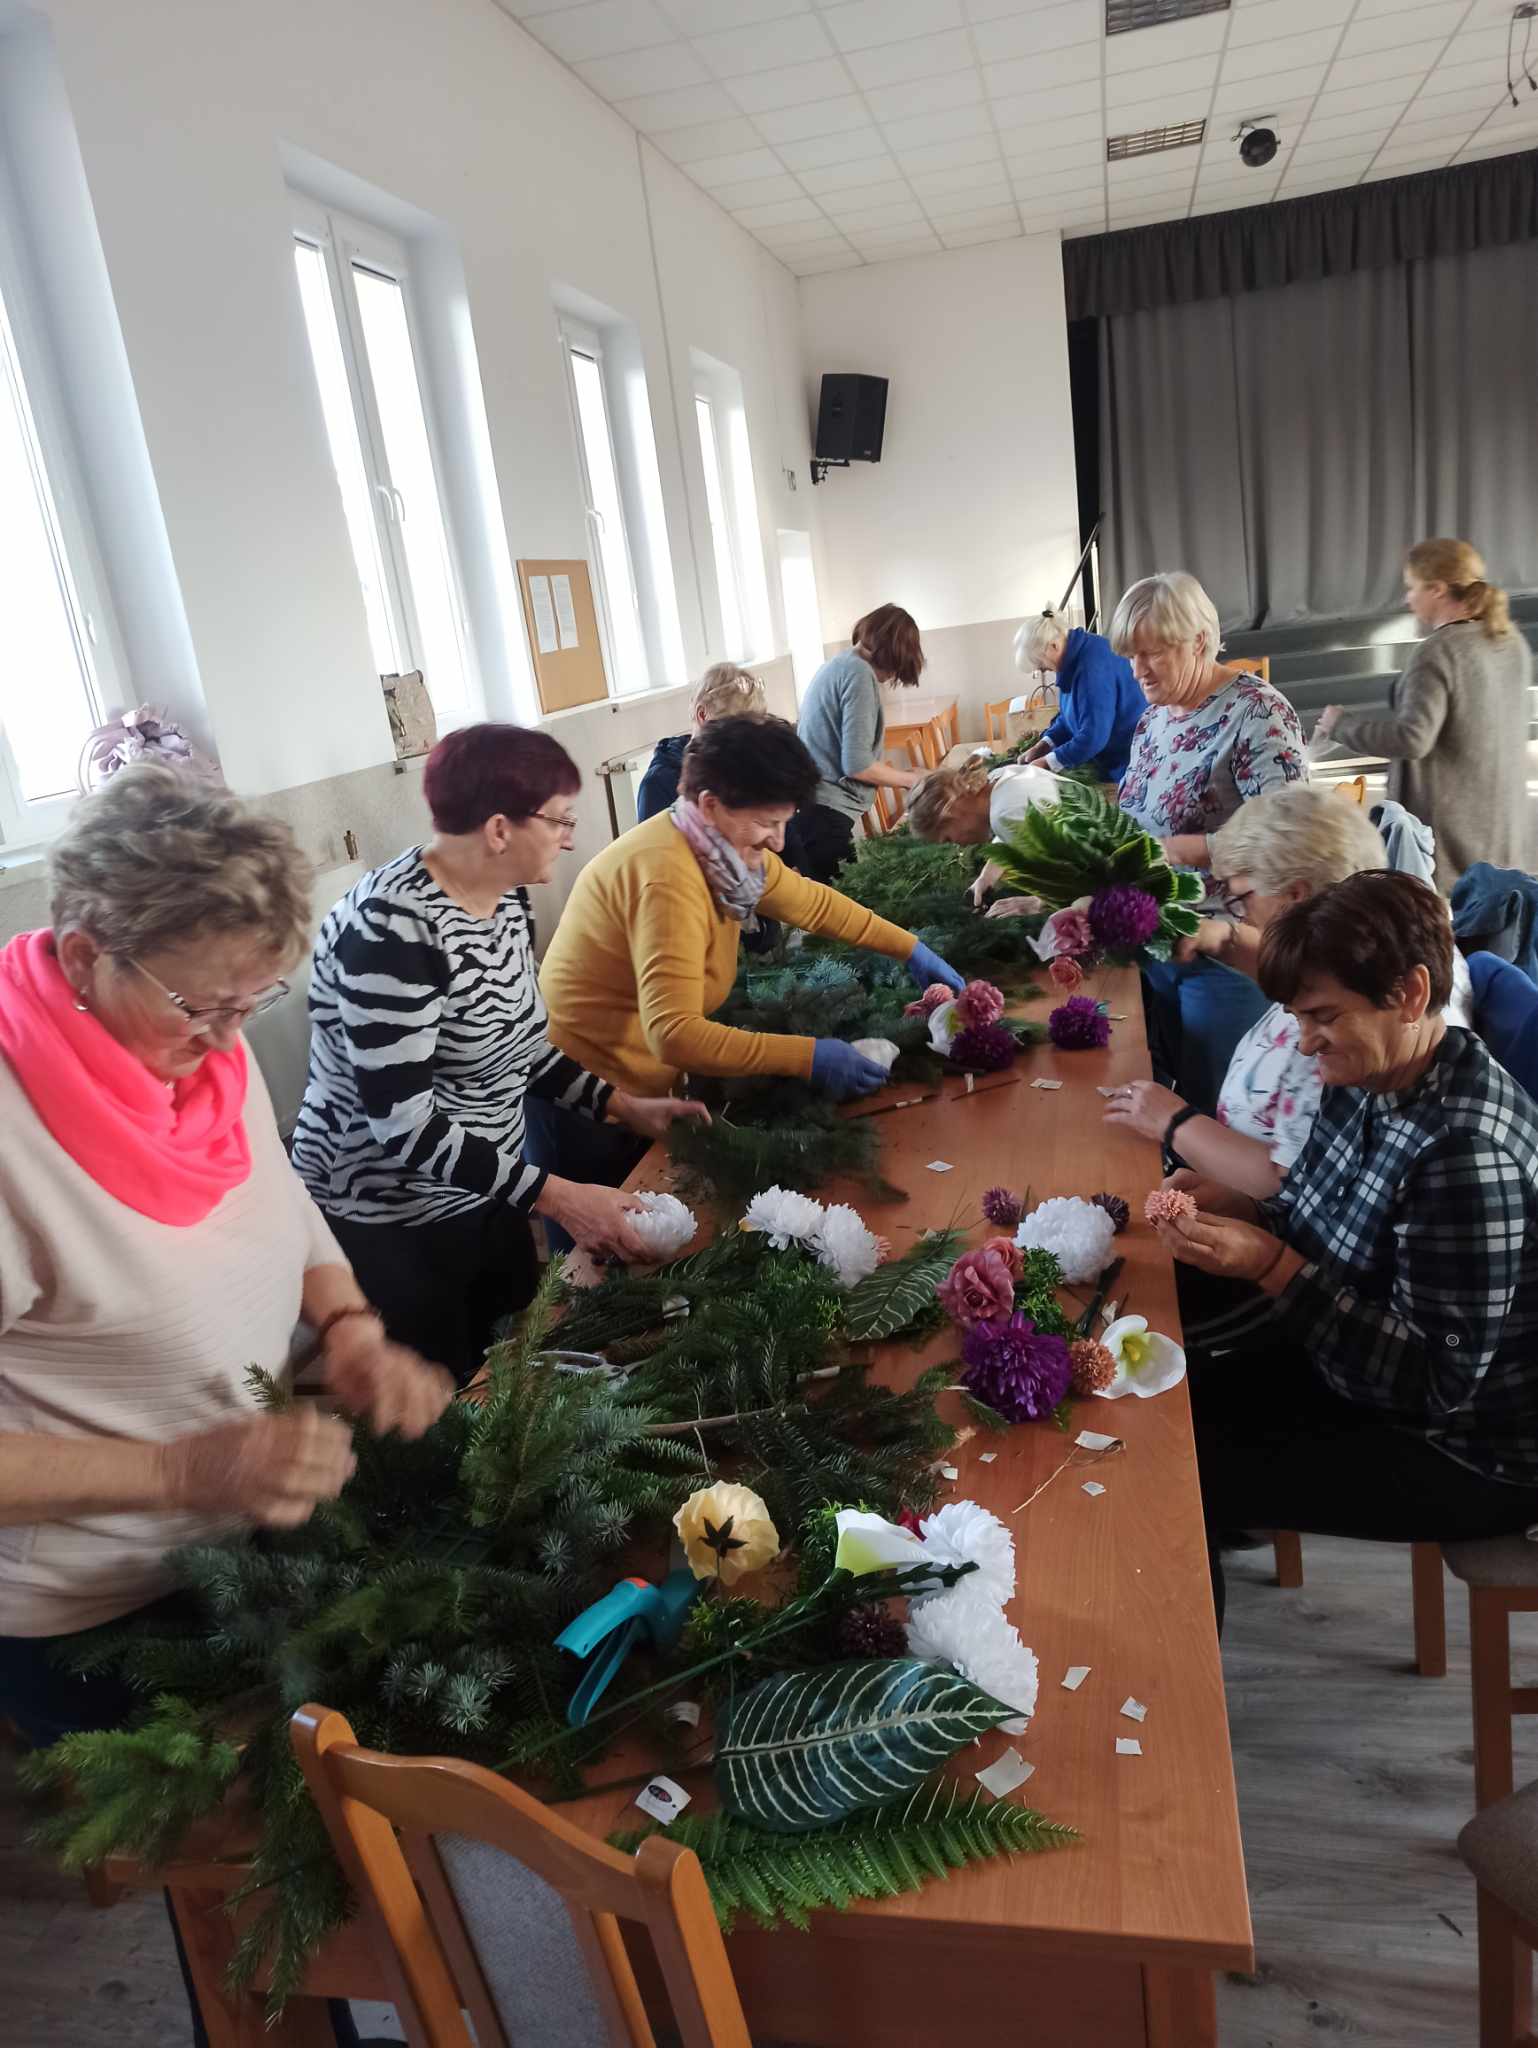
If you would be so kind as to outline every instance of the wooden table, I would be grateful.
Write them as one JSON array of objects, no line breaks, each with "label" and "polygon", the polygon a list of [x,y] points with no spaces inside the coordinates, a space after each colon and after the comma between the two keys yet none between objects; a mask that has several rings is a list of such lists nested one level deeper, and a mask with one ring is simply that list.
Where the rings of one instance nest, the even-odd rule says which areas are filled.
[{"label": "wooden table", "polygon": [[[1017,1747],[1037,1769],[1019,1797],[1082,1832],[1079,1844],[1035,1856],[981,1863],[905,1897],[818,1916],[809,1934],[738,1929],[728,1944],[755,2038],[827,2048],[1130,2048],[1211,2048],[1217,2039],[1212,1973],[1252,1967],[1251,1931],[1186,1388],[1153,1399],[1077,1403],[1073,1424],[1122,1437],[1123,1453],[1078,1456],[1022,1514],[1016,1510],[1072,1449],[1072,1439],[1045,1424],[974,1436],[950,1457],[960,1472],[950,1494],[979,1501],[1004,1517],[1016,1535],[1020,1589],[1009,1613],[1041,1661],[1038,1709]],[[962,1080],[948,1079],[939,1099],[883,1116],[883,1171],[910,1199],[878,1204],[858,1185],[834,1187],[901,1251],[924,1229],[960,1221],[980,1240],[979,1196],[995,1182],[1035,1196],[1119,1191],[1133,1206],[1117,1295],[1158,1330],[1179,1334],[1171,1265],[1140,1213],[1158,1170],[1156,1147],[1106,1125],[1096,1086],[1149,1074],[1136,973],[1114,970],[1092,985],[1117,1017],[1105,1052],[1029,1051],[1017,1065],[1018,1083],[966,1096]],[[318,1958],[305,1988],[318,1996],[388,1997],[365,1921],[346,1929]],[[224,1999],[210,2034],[215,2048],[319,2042],[318,2008],[310,1997],[293,2000],[280,2027],[262,2034],[255,2002]],[[190,1913],[193,1972],[212,1990],[229,1940],[221,1913]],[[954,1336],[940,1335],[922,1353],[886,1346],[877,1369],[895,1384],[956,1353]],[[630,1791],[610,1790],[572,1807],[598,1834],[638,1823]],[[184,1866],[189,1903],[217,1905],[220,1865]],[[1010,1739],[994,1733],[956,1764],[960,1779],[993,1760]],[[1083,1688],[1070,1694],[1059,1681],[1070,1664],[1091,1667]],[[1141,1726],[1118,1713],[1129,1694],[1149,1708]],[[656,1154],[634,1176],[636,1184],[660,1185]],[[1141,1757],[1116,1755],[1118,1735],[1141,1740]],[[1059,1092],[1032,1089],[1034,1077],[1061,1079]],[[1107,1489],[1096,1498],[1081,1489],[1090,1477]]]},{"label": "wooden table", "polygon": [[958,698],[954,695],[924,694],[906,688],[882,691],[882,704],[886,715],[885,742],[889,745],[912,741],[919,747],[925,768],[936,768],[944,749],[940,735],[952,746],[958,739]]}]

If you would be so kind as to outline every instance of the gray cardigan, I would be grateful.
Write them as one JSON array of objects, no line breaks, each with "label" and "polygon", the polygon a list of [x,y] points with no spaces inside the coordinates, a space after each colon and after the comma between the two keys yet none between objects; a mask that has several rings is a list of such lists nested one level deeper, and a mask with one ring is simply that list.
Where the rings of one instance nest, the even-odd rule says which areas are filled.
[{"label": "gray cardigan", "polygon": [[1475,861],[1528,870],[1527,739],[1532,656],[1519,631],[1491,640],[1477,621],[1455,621],[1432,632],[1415,650],[1395,686],[1388,715],[1343,715],[1332,732],[1336,746],[1389,759],[1388,795],[1431,826],[1435,834],[1437,883],[1445,894]]},{"label": "gray cardigan", "polygon": [[858,820],[875,799],[875,786],[852,780],[881,756],[885,718],[880,691],[873,668],[851,649],[832,657],[816,671],[802,703],[798,723],[799,736],[814,758],[820,777],[815,803]]}]

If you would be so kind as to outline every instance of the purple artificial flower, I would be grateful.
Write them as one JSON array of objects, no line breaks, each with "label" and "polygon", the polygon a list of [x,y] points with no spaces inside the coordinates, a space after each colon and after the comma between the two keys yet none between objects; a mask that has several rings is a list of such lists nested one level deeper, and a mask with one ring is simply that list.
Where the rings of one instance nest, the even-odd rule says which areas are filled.
[{"label": "purple artificial flower", "polygon": [[1013,1230],[1019,1225],[1023,1212],[1023,1200],[1011,1190],[1000,1185],[991,1187],[983,1193],[981,1203],[982,1213],[986,1220],[999,1228]]},{"label": "purple artificial flower", "polygon": [[1090,997],[1075,996],[1049,1014],[1048,1034],[1052,1044],[1059,1049],[1093,1049],[1103,1047],[1110,1041],[1110,1023],[1099,1003]]},{"label": "purple artificial flower", "polygon": [[1088,915],[1097,943],[1106,948],[1130,951],[1142,946],[1153,936],[1158,926],[1160,913],[1158,904],[1146,890],[1130,884],[1106,886],[1095,893],[1090,902]]},{"label": "purple artificial flower", "polygon": [[1019,1051],[1018,1041],[1007,1027],[997,1023],[971,1024],[955,1035],[948,1056],[952,1062],[962,1067],[982,1072],[999,1071],[1012,1064]]},{"label": "purple artificial flower", "polygon": [[1069,1345],[1063,1337],[1038,1331],[1033,1321],[1018,1309],[1006,1319],[982,1321],[965,1332],[961,1345],[966,1367],[961,1381],[977,1400],[1012,1422],[1048,1417],[1059,1405],[1069,1390],[1071,1367]]}]

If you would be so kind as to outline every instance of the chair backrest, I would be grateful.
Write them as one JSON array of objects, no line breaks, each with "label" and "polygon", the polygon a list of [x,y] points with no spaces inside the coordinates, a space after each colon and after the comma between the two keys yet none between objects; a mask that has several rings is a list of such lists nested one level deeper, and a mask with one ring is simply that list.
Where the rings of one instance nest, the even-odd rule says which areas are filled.
[{"label": "chair backrest", "polygon": [[1492,1055],[1525,1092],[1538,1101],[1538,987],[1514,965],[1488,952],[1475,952],[1466,957],[1474,994],[1474,1025]]},{"label": "chair backrest", "polygon": [[1334,794],[1362,806],[1366,801],[1366,776],[1360,774],[1353,778],[1343,778],[1332,784]]},{"label": "chair backrest", "polygon": [[656,2048],[619,1923],[629,1919],[648,1929],[684,2048],[751,2048],[750,2038],[702,1870],[693,1852],[659,1838],[649,1839],[633,1858],[618,1853],[490,1770],[454,1759],[397,1757],[361,1748],[344,1716],[310,1704],[291,1719],[292,1744],[350,1884],[382,1922],[388,1944],[392,1994],[411,2048],[475,2048],[460,2006],[470,2009],[479,2048]]},{"label": "chair backrest", "polygon": [[1007,698],[985,705],[986,736],[989,741],[1002,743],[1006,734],[1009,709],[1013,699]]},{"label": "chair backrest", "polygon": [[1231,677],[1246,675],[1258,676],[1262,681],[1270,682],[1270,662],[1268,656],[1258,656],[1253,658],[1217,663],[1220,672]]}]

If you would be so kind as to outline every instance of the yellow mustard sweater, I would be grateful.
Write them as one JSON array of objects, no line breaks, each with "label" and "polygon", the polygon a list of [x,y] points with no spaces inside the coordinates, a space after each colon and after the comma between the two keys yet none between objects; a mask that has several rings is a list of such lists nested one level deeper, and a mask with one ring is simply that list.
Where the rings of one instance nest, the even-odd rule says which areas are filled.
[{"label": "yellow mustard sweater", "polygon": [[[577,879],[543,962],[540,979],[553,1043],[581,1064],[620,1088],[648,1096],[669,1092],[680,1074],[810,1076],[814,1038],[743,1031],[707,1021],[731,988],[736,973],[740,925],[717,910],[697,860],[666,812],[630,830],[587,865]],[[767,853],[767,884],[759,906],[763,916],[906,960],[917,940],[826,886],[808,880]]]}]

